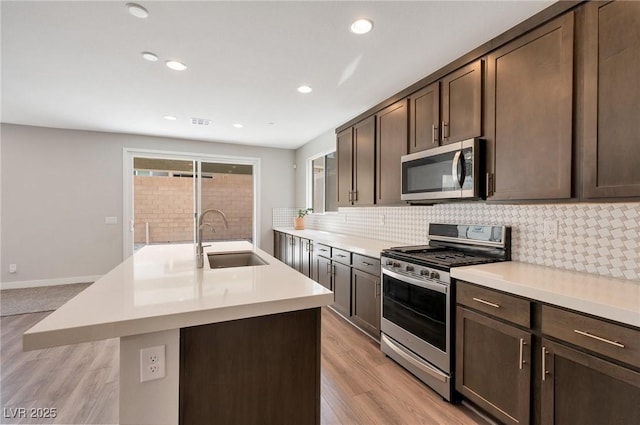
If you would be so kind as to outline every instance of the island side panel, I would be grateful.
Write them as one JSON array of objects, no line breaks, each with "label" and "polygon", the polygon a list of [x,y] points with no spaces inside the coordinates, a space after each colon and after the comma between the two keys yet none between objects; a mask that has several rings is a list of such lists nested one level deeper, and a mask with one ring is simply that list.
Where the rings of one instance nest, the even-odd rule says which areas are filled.
[{"label": "island side panel", "polygon": [[320,361],[321,311],[319,307],[303,310],[180,329],[180,425],[211,423],[238,424],[320,424]]},{"label": "island side panel", "polygon": [[[179,329],[129,336],[120,338],[120,383],[119,406],[119,421],[120,425],[133,424],[177,424],[179,419],[179,375],[180,345],[179,341],[180,335]],[[165,345],[165,378],[140,383],[140,349]]]}]

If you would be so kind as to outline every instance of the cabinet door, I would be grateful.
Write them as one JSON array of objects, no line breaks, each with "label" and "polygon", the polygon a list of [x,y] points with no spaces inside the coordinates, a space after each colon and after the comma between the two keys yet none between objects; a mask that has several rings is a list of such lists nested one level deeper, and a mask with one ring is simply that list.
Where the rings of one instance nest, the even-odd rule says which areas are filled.
[{"label": "cabinet door", "polygon": [[571,12],[519,38],[490,54],[487,63],[487,119],[488,161],[493,162],[494,186],[493,199],[562,199],[571,197],[572,155],[573,53],[574,13]]},{"label": "cabinet door", "polygon": [[353,129],[349,128],[344,130],[337,135],[337,183],[337,206],[346,206],[351,205],[352,194],[353,170]]},{"label": "cabinet door", "polygon": [[277,231],[273,232],[274,243],[273,252],[274,252],[274,256],[276,259],[281,260],[280,249],[280,241],[281,233]]},{"label": "cabinet door", "polygon": [[287,238],[287,234],[283,233],[280,233],[279,249],[280,261],[285,262],[283,263],[287,264],[288,258],[287,259],[289,249],[288,248],[290,243]]},{"label": "cabinet door", "polygon": [[375,338],[380,338],[380,316],[381,312],[380,295],[380,277],[366,273],[356,269],[352,269],[352,321]]},{"label": "cabinet door", "polygon": [[436,82],[409,96],[409,100],[410,104],[409,109],[410,113],[409,118],[409,153],[421,151],[439,146],[440,132],[440,83]]},{"label": "cabinet door", "polygon": [[531,333],[457,306],[456,341],[456,369],[455,386],[457,391],[506,424],[526,424],[530,423],[531,345]]},{"label": "cabinet door", "polygon": [[314,271],[316,278],[315,280],[320,284],[327,288],[327,289],[332,290],[332,279],[331,260],[327,258],[323,257],[317,257],[314,266]]},{"label": "cabinet door", "polygon": [[376,205],[401,204],[401,156],[407,154],[407,132],[408,120],[406,100],[401,100],[377,113],[376,162]]},{"label": "cabinet door", "polygon": [[312,245],[312,241],[307,239],[301,238],[301,251],[302,255],[301,260],[301,267],[300,271],[307,277],[312,277],[312,256],[313,250]]},{"label": "cabinet door", "polygon": [[547,424],[565,425],[636,424],[640,423],[640,373],[609,362],[591,355],[577,351],[561,344],[542,339],[541,393],[542,423]]},{"label": "cabinet door", "polygon": [[483,64],[482,60],[478,60],[442,78],[442,121],[440,130],[441,136],[441,144],[447,144],[476,137],[482,136],[482,80]]},{"label": "cabinet door", "polygon": [[353,144],[354,148],[353,193],[352,199],[354,205],[373,205],[375,193],[374,189],[375,175],[375,116],[371,116],[355,125],[353,129]]},{"label": "cabinet door", "polygon": [[334,261],[331,264],[333,275],[332,284],[333,282],[334,299],[334,303],[332,306],[340,313],[347,317],[351,317],[351,267]]},{"label": "cabinet door", "polygon": [[593,2],[586,5],[585,63],[584,96],[584,116],[582,122],[584,133],[583,198],[630,197],[640,197],[640,189],[640,106],[640,22],[640,2],[624,1],[607,3]]},{"label": "cabinet door", "polygon": [[291,267],[300,272],[302,268],[302,249],[301,238],[297,236],[293,236],[292,239],[291,254],[292,252],[291,261]]}]

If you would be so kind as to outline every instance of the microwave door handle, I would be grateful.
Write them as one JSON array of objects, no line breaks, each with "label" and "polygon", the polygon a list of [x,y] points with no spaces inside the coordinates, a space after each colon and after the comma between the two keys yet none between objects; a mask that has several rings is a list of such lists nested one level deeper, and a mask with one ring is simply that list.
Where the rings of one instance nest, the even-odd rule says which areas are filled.
[{"label": "microwave door handle", "polygon": [[457,177],[460,186],[462,189],[466,176],[465,164],[464,155],[460,155],[458,158]]},{"label": "microwave door handle", "polygon": [[459,186],[461,189],[462,185],[459,175],[459,163],[462,153],[461,149],[455,153],[455,154],[453,158],[452,165],[452,169],[451,171],[452,177],[456,179],[456,182]]}]

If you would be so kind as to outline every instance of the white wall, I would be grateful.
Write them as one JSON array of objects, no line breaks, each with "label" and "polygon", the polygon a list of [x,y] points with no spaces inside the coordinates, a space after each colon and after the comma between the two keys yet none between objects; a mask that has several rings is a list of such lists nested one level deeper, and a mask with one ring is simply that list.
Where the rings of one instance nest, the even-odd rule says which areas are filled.
[{"label": "white wall", "polygon": [[[260,247],[268,252],[272,252],[272,208],[293,205],[295,187],[293,164],[296,156],[293,150],[264,148],[249,146],[144,136],[47,128],[2,124],[1,167],[1,239],[0,277],[2,283],[47,280],[102,275],[123,260],[123,230],[122,226],[123,194],[123,147],[156,150],[261,158],[260,193]],[[117,216],[119,225],[104,225],[105,216]],[[9,264],[18,264],[18,274],[8,274]]]},{"label": "white wall", "polygon": [[311,157],[331,150],[335,150],[336,146],[336,136],[334,128],[329,130],[297,149],[295,153],[295,162],[297,166],[295,173],[295,205],[281,205],[281,207],[304,207],[306,202],[306,179],[310,172],[307,166],[307,160]]}]

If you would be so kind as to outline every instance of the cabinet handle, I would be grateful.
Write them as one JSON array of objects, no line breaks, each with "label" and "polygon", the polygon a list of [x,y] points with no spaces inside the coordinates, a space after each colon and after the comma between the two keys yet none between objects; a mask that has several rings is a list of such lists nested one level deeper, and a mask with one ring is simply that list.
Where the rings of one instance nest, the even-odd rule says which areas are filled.
[{"label": "cabinet handle", "polygon": [[381,286],[379,282],[377,281],[375,284],[375,297],[379,297],[380,295],[380,286]]},{"label": "cabinet handle", "polygon": [[435,124],[432,124],[432,142],[434,145],[438,144],[437,134],[439,129],[438,128]]},{"label": "cabinet handle", "polygon": [[353,191],[349,191],[349,202],[353,202]]},{"label": "cabinet handle", "polygon": [[445,121],[443,120],[441,124],[441,129],[440,127],[441,135],[441,140],[444,141],[446,139],[445,134]]},{"label": "cabinet handle", "polygon": [[341,254],[337,254],[337,257],[346,258],[346,256]]},{"label": "cabinet handle", "polygon": [[500,308],[500,305],[478,298],[474,297],[473,296],[473,300],[483,304],[488,305],[495,308]]},{"label": "cabinet handle", "polygon": [[541,360],[542,368],[541,366],[542,372],[542,378],[541,376],[542,381],[546,381],[546,376],[549,372],[546,369],[546,356],[548,353],[547,349],[543,346],[541,351],[542,355],[542,362]]},{"label": "cabinet handle", "polygon": [[522,370],[523,368],[523,364],[527,363],[526,362],[523,358],[523,355],[524,347],[526,344],[526,343],[523,338],[520,338],[519,349],[519,369]]},{"label": "cabinet handle", "polygon": [[358,191],[356,190],[354,191],[353,192],[353,197],[352,201],[355,202],[359,201],[358,200]]},{"label": "cabinet handle", "polygon": [[494,192],[494,177],[492,173],[486,173],[486,196],[489,197],[493,196]]},{"label": "cabinet handle", "polygon": [[374,264],[370,263],[367,263],[369,262],[362,261],[362,265],[363,264],[367,266],[371,266]]},{"label": "cabinet handle", "polygon": [[449,138],[450,136],[449,124],[447,123],[443,120],[442,123],[441,134],[442,132],[442,139],[443,141]]},{"label": "cabinet handle", "polygon": [[331,265],[332,264],[328,263],[326,264],[327,268],[326,266],[326,272],[329,276],[331,273],[331,269],[330,271]]},{"label": "cabinet handle", "polygon": [[332,275],[335,276],[336,272],[336,266],[334,263],[332,266]]},{"label": "cabinet handle", "polygon": [[608,339],[597,336],[585,331],[578,330],[574,330],[575,333],[603,342],[613,345],[620,348],[625,348],[625,345],[619,342],[610,340]]}]

